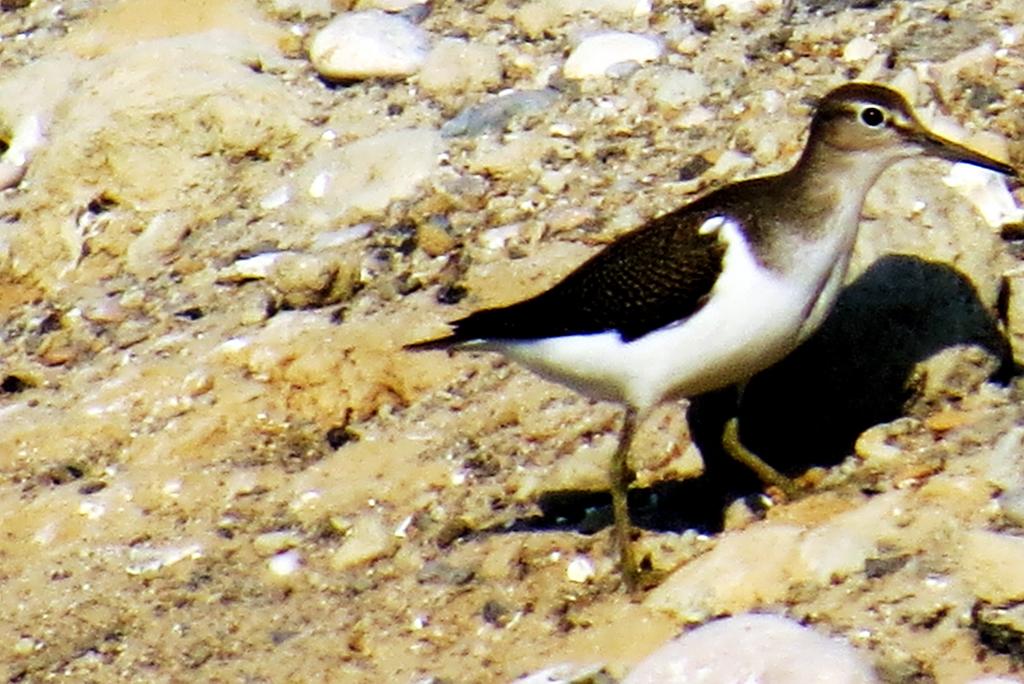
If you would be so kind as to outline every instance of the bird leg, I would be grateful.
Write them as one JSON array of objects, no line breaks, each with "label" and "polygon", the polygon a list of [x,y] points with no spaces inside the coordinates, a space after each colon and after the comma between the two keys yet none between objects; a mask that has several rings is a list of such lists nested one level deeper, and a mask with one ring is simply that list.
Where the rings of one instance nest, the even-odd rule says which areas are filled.
[{"label": "bird leg", "polygon": [[731,458],[751,469],[765,485],[776,487],[781,490],[788,499],[795,500],[802,495],[801,489],[794,480],[782,474],[742,444],[739,434],[738,418],[733,417],[726,423],[722,439],[722,446]]},{"label": "bird leg", "polygon": [[632,475],[627,462],[637,423],[637,412],[631,407],[626,407],[618,447],[613,457],[610,478],[614,525],[613,537],[619,552],[620,570],[628,592],[632,592],[638,587],[639,571],[633,552],[631,536],[632,528],[628,506],[628,489]]}]

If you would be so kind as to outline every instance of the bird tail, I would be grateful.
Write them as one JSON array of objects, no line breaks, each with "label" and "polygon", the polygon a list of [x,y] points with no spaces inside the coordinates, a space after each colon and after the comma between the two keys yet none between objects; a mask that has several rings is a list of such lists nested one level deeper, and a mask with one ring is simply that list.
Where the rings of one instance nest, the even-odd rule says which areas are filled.
[{"label": "bird tail", "polygon": [[403,345],[402,349],[408,351],[421,351],[448,350],[459,341],[454,334],[442,337]]}]

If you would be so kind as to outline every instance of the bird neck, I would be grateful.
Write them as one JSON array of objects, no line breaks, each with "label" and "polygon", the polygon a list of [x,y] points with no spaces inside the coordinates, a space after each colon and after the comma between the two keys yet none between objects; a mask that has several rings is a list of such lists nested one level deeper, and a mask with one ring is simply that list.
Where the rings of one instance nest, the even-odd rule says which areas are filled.
[{"label": "bird neck", "polygon": [[811,141],[800,159],[790,170],[779,175],[750,181],[736,187],[732,197],[742,208],[742,216],[747,217],[748,233],[760,261],[777,272],[784,273],[805,270],[808,252],[830,253],[837,259],[847,259],[857,235],[861,210],[867,193],[878,178],[899,157],[879,153],[838,149],[819,142]]},{"label": "bird neck", "polygon": [[783,175],[793,202],[820,208],[855,207],[858,213],[868,192],[885,170],[902,157],[893,151],[842,149],[814,139],[813,135],[797,163]]}]

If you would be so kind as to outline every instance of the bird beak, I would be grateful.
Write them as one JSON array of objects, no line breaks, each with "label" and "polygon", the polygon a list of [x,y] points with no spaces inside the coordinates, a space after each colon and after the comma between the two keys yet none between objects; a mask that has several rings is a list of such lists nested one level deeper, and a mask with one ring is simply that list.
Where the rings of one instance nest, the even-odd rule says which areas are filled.
[{"label": "bird beak", "polygon": [[959,163],[966,163],[994,171],[1012,177],[1019,177],[1018,172],[1010,165],[992,158],[986,155],[949,140],[927,130],[922,127],[912,135],[913,140],[917,143],[925,154]]}]

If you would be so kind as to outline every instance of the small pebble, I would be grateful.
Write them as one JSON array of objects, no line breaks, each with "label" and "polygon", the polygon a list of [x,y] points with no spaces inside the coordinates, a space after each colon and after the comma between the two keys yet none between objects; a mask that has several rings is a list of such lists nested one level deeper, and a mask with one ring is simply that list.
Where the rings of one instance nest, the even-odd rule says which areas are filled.
[{"label": "small pebble", "polygon": [[147,278],[155,276],[163,270],[163,264],[179,247],[192,227],[185,213],[169,211],[158,214],[151,219],[142,232],[128,247],[126,254],[126,266],[131,273],[141,278]]},{"label": "small pebble", "polygon": [[654,81],[655,88],[654,100],[659,106],[675,109],[680,109],[687,105],[695,104],[701,102],[708,93],[708,88],[704,79],[697,73],[685,70],[673,69],[658,76]]},{"label": "small pebble", "polygon": [[458,586],[469,582],[475,577],[475,572],[471,569],[453,565],[442,560],[427,561],[417,574],[417,580],[422,583]]},{"label": "small pebble", "polygon": [[276,263],[283,253],[279,252],[268,252],[254,256],[239,259],[229,266],[221,270],[218,274],[218,282],[243,282],[247,280],[260,280],[268,277]]},{"label": "small pebble", "polygon": [[0,190],[17,186],[23,178],[27,170],[27,165],[23,164],[17,164],[4,160],[0,160]]},{"label": "small pebble", "polygon": [[275,261],[268,275],[268,280],[281,299],[281,303],[287,308],[298,309],[329,305],[347,299],[353,290],[359,276],[355,263],[345,263],[335,255],[328,253],[315,254],[293,253],[281,253],[280,258]]},{"label": "small pebble", "polygon": [[481,612],[483,618],[487,623],[500,628],[507,626],[511,620],[511,610],[501,602],[496,600],[489,600],[484,605]]},{"label": "small pebble", "polygon": [[193,397],[197,397],[207,393],[214,387],[214,375],[204,368],[197,368],[186,375],[182,381],[181,385],[182,391],[186,396]]},{"label": "small pebble", "polygon": [[481,236],[481,241],[486,248],[493,250],[499,250],[503,248],[507,242],[519,236],[523,228],[522,224],[515,223],[507,225],[489,229],[483,232]]},{"label": "small pebble", "polygon": [[704,0],[704,10],[713,16],[725,15],[727,18],[740,20],[754,14],[778,8],[781,4],[780,0]]},{"label": "small pebble", "polygon": [[429,54],[421,68],[419,78],[419,85],[427,92],[433,94],[457,93],[483,90],[499,85],[502,77],[502,64],[497,50],[494,46],[472,43],[459,39],[446,39],[438,43]]},{"label": "small pebble", "polygon": [[662,55],[663,46],[661,41],[652,36],[616,31],[608,31],[592,35],[582,40],[570,54],[563,68],[563,73],[567,78],[579,80],[604,77],[614,65],[626,62],[646,63],[656,60]]},{"label": "small pebble", "polygon": [[592,561],[588,558],[584,556],[575,556],[569,563],[566,571],[567,579],[572,582],[577,583],[585,583],[594,577],[595,569]]},{"label": "small pebble", "polygon": [[37,642],[32,637],[22,637],[14,644],[13,651],[15,655],[24,656],[29,654],[36,650]]},{"label": "small pebble", "polygon": [[273,575],[284,577],[295,573],[301,567],[301,556],[296,550],[289,550],[275,555],[268,560],[268,569]]},{"label": "small pebble", "polygon": [[739,151],[730,149],[725,151],[721,154],[707,173],[710,178],[734,180],[742,174],[750,170],[754,165],[753,159],[749,156]]},{"label": "small pebble", "polygon": [[332,8],[332,0],[272,0],[272,7],[275,13],[282,16],[297,16],[303,19],[317,17],[329,17],[333,13]]},{"label": "small pebble", "polygon": [[[547,225],[552,232],[559,232],[574,229],[585,224],[597,222],[597,215],[595,209],[572,206],[567,206],[554,209],[545,217]],[[561,174],[554,177],[542,177],[539,184],[550,192],[559,192],[567,186],[570,179]]]},{"label": "small pebble", "polygon": [[372,223],[361,223],[354,226],[334,231],[329,231],[318,234],[313,243],[313,249],[318,250],[341,246],[367,237],[372,231],[374,227]]},{"label": "small pebble", "polygon": [[1017,426],[1001,436],[989,450],[985,465],[985,478],[988,482],[1005,491],[1016,489],[1024,489],[1024,427]]},{"label": "small pebble", "polygon": [[455,247],[457,241],[445,228],[442,224],[436,221],[428,221],[421,224],[417,227],[416,241],[419,247],[432,257],[440,256],[447,253]]},{"label": "small pebble", "polygon": [[289,186],[280,186],[263,197],[260,201],[259,205],[261,209],[269,211],[280,207],[286,204],[291,198],[291,192]]},{"label": "small pebble", "polygon": [[426,59],[429,51],[429,38],[425,31],[403,17],[374,10],[344,14],[327,24],[315,37],[310,48],[310,58],[314,67],[323,77],[334,80],[356,80],[379,77],[388,78],[402,78],[417,72]]},{"label": "small pebble", "polygon": [[393,547],[395,539],[388,528],[378,518],[367,516],[362,516],[351,527],[343,543],[332,555],[331,564],[335,570],[343,570],[364,563],[368,562],[387,554]]},{"label": "small pebble", "polygon": [[903,458],[903,447],[893,442],[899,437],[908,433],[914,428],[910,422],[899,420],[873,426],[864,431],[856,440],[854,449],[857,456],[874,467],[883,467]]},{"label": "small pebble", "polygon": [[253,541],[253,545],[255,550],[262,555],[273,555],[292,548],[300,544],[301,538],[296,532],[288,530],[282,530],[264,533],[257,536]]},{"label": "small pebble", "polygon": [[144,546],[134,546],[128,550],[128,558],[129,562],[125,569],[129,575],[152,574],[186,559],[194,560],[203,557],[202,548],[197,544],[182,546],[174,546],[157,548]]},{"label": "small pebble", "polygon": [[44,118],[39,115],[28,115],[17,124],[9,142],[9,147],[0,158],[0,190],[15,186],[20,183],[26,172],[28,164],[35,151],[44,141]]},{"label": "small pebble", "polygon": [[467,136],[475,136],[487,131],[497,131],[503,129],[514,116],[539,112],[551,106],[559,97],[558,92],[552,89],[539,90],[512,91],[498,96],[483,103],[466,108],[455,117],[444,124],[441,129],[442,136],[447,138]]},{"label": "small pebble", "polygon": [[876,54],[877,50],[877,46],[875,42],[864,36],[857,36],[848,43],[845,47],[842,54],[842,59],[847,62],[854,62],[867,60]]},{"label": "small pebble", "polygon": [[1024,488],[1018,488],[1013,490],[1005,492],[998,500],[999,508],[1001,515],[1006,522],[1018,528],[1024,528]]},{"label": "small pebble", "polygon": [[95,301],[83,305],[83,317],[90,322],[99,323],[119,323],[124,321],[126,317],[126,312],[119,300],[113,297],[103,297]]}]

